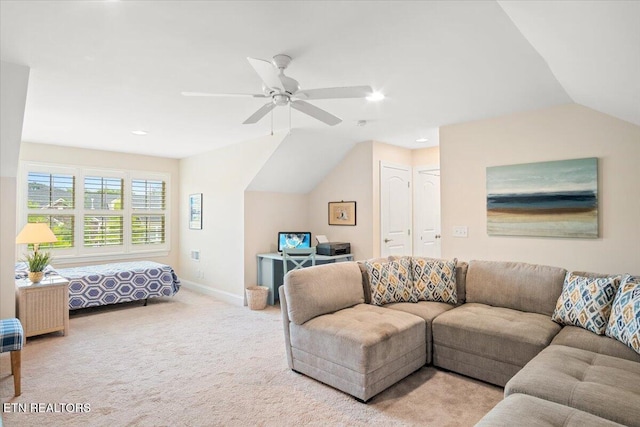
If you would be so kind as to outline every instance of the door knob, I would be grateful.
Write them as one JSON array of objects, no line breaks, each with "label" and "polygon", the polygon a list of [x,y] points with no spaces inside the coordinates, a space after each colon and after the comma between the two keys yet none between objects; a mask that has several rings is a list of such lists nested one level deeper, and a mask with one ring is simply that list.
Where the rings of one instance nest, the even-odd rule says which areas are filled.
[{"label": "door knob", "polygon": [[393,241],[393,239],[390,239],[386,238],[385,237],[384,242],[387,243],[391,241]]}]

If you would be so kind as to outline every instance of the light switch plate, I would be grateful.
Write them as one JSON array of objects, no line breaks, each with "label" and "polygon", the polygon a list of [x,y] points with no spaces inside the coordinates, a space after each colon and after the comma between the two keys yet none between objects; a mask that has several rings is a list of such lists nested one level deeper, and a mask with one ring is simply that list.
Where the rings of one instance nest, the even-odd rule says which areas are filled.
[{"label": "light switch plate", "polygon": [[456,237],[461,237],[465,238],[468,237],[468,227],[466,226],[454,226],[453,229],[453,236]]}]

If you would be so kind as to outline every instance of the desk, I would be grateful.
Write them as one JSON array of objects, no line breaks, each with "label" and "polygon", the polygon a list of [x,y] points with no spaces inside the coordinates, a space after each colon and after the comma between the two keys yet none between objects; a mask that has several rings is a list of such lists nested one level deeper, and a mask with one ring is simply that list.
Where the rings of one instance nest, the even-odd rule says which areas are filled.
[{"label": "desk", "polygon": [[[258,276],[258,285],[269,287],[268,304],[273,305],[279,300],[278,289],[283,283],[284,272],[283,265],[283,258],[281,254],[276,253],[257,254]],[[353,254],[346,254],[342,255],[331,256],[321,255],[316,255],[316,265],[348,261],[353,261]],[[306,266],[312,266],[310,261],[304,264]],[[292,258],[302,259],[306,257],[293,257]],[[293,269],[293,264],[290,263],[291,268],[289,270]]]},{"label": "desk", "polygon": [[63,335],[67,335],[69,330],[69,282],[66,278],[58,276],[50,276],[37,283],[32,283],[27,279],[19,279],[15,281],[17,296],[17,315],[24,329],[25,343],[27,337],[58,331],[62,331]]}]

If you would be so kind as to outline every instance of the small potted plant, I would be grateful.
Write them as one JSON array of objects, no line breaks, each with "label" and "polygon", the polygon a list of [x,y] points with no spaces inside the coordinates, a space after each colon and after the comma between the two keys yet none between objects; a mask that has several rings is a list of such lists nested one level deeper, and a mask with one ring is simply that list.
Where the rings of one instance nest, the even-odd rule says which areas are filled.
[{"label": "small potted plant", "polygon": [[51,260],[51,254],[48,252],[35,251],[34,253],[26,255],[24,260],[27,264],[29,269],[28,278],[33,283],[37,283],[41,281],[44,276],[44,270]]}]

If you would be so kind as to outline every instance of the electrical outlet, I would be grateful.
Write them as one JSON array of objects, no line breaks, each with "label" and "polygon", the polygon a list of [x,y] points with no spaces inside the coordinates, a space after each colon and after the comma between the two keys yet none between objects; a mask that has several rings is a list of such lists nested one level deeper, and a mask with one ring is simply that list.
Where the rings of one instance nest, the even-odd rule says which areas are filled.
[{"label": "electrical outlet", "polygon": [[200,259],[200,251],[198,250],[191,250],[190,255],[191,260],[195,261],[199,261]]},{"label": "electrical outlet", "polygon": [[468,237],[468,227],[466,226],[454,226],[453,229],[453,237],[461,237],[465,238]]}]

